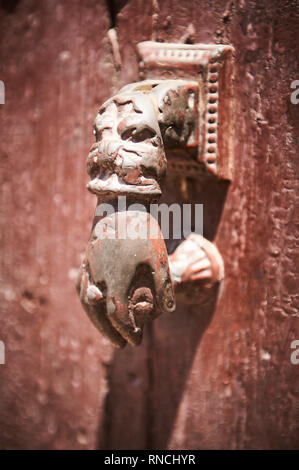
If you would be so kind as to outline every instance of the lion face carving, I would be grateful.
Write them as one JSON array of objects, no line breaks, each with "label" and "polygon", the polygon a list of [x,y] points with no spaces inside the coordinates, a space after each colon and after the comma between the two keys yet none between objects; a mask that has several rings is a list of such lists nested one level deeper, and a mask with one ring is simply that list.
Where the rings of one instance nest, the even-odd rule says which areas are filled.
[{"label": "lion face carving", "polygon": [[105,102],[101,108],[95,120],[94,131],[96,139],[90,150],[87,161],[87,169],[91,179],[87,186],[90,191],[104,198],[116,195],[131,195],[145,197],[159,197],[161,193],[160,184],[166,172],[166,161],[161,134],[157,120],[155,106],[150,96],[140,91],[128,91],[124,90],[117,95]]}]

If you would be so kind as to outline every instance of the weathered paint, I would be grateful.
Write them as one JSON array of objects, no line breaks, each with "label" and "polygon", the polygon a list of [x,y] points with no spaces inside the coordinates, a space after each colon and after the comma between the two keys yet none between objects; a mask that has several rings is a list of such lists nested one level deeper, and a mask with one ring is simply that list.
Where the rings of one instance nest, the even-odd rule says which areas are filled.
[{"label": "weathered paint", "polygon": [[[240,2],[163,0],[154,13],[152,3],[139,0],[116,1],[112,22],[117,31],[122,68],[114,70],[113,54],[107,32],[111,25],[106,3],[92,0],[67,2],[23,0],[1,10],[1,78],[5,85],[5,105],[1,105],[1,214],[3,223],[1,250],[1,340],[5,342],[6,364],[0,366],[0,442],[2,448],[204,448],[298,448],[298,366],[291,364],[291,342],[298,337],[298,286],[296,241],[298,193],[298,107],[290,102],[290,84],[298,78],[297,1],[245,1]],[[100,103],[138,76],[136,43],[150,39],[172,42],[232,43],[236,51],[236,120],[235,155],[237,170],[233,184],[210,182],[200,187],[188,179],[184,193],[191,200],[204,203],[205,237],[215,240],[224,258],[226,279],[216,306],[208,303],[200,312],[197,305],[180,304],[175,315],[158,319],[148,330],[139,349],[129,348],[114,352],[85,316],[74,290],[75,271],[79,263],[78,254],[87,242],[86,228],[92,223],[94,201],[84,188],[86,181],[83,155],[87,154],[94,116]],[[176,201],[181,187],[179,175],[175,174],[167,183],[165,201]]]}]

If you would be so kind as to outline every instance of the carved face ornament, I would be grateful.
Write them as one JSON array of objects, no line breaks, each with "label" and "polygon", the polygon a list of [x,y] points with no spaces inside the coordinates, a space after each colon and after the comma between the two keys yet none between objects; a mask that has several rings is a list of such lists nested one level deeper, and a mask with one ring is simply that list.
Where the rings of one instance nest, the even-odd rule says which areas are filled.
[{"label": "carved face ornament", "polygon": [[114,195],[127,195],[131,194],[144,196],[157,197],[161,194],[160,184],[165,174],[166,168],[166,161],[162,139],[156,116],[153,102],[149,96],[137,91],[132,93],[121,93],[106,102],[100,109],[95,121],[94,130],[97,142],[91,146],[87,161],[87,167],[91,180],[87,186],[90,191],[102,197],[110,197]]}]

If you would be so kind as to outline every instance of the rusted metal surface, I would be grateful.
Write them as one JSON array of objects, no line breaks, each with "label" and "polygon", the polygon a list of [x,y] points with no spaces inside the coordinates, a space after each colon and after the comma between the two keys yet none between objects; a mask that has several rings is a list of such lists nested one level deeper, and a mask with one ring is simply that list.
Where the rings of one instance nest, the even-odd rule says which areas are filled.
[{"label": "rusted metal surface", "polygon": [[[171,312],[175,309],[174,294],[168,266],[168,257],[163,237],[156,221],[149,213],[128,210],[124,210],[102,218],[95,226],[86,253],[86,258],[82,266],[78,289],[82,303],[93,322],[116,346],[124,346],[127,341],[133,345],[140,344],[144,325],[146,321],[152,320],[163,312]],[[149,236],[143,239],[131,239],[127,237],[119,237],[119,233],[113,232],[115,239],[111,239],[112,227],[122,226],[125,222],[127,231],[136,230],[136,223],[144,226],[156,224],[159,236],[153,239]],[[104,226],[103,232],[104,236],[98,236],[99,225]],[[149,310],[149,303],[147,299],[151,299],[152,306]],[[146,305],[138,304],[146,301]]]},{"label": "rusted metal surface", "polygon": [[195,233],[190,235],[186,240],[182,242],[170,257],[170,266],[174,282],[179,284],[181,283],[199,280],[205,280],[211,284],[221,282],[224,277],[224,268],[222,258],[216,246],[200,235]]},{"label": "rusted metal surface", "polygon": [[[128,210],[128,203],[141,202],[147,206],[158,199],[161,193],[160,185],[166,170],[166,159],[158,119],[164,122],[163,134],[167,134],[169,140],[187,140],[192,130],[193,122],[186,111],[186,119],[177,118],[178,114],[169,115],[167,104],[177,105],[177,101],[183,100],[185,110],[187,101],[181,98],[187,95],[192,84],[178,81],[161,82],[147,81],[127,86],[102,105],[96,118],[94,131],[97,142],[92,147],[87,160],[87,169],[92,181],[86,187],[98,196],[98,206],[106,201],[115,205],[119,195],[129,197],[123,212],[115,212],[99,219],[96,212],[93,229],[77,284],[82,304],[96,326],[117,346],[123,346],[128,342],[134,345],[141,343],[144,322],[154,318],[163,312],[172,312],[175,308],[173,288],[168,265],[168,257],[165,244],[158,225],[151,215],[137,210]],[[139,237],[133,240],[128,237],[131,227],[136,228],[136,223],[142,226],[156,227],[156,238],[151,238],[150,232],[143,240]],[[149,304],[138,307],[137,292],[152,298],[152,308],[147,308]],[[173,134],[168,132],[175,123],[181,132]],[[126,234],[119,233],[117,227],[126,225]],[[132,308],[132,298],[137,304]],[[153,95],[156,99],[156,106],[153,100]]]},{"label": "rusted metal surface", "polygon": [[[92,145],[87,161],[87,169],[91,179],[86,188],[98,197],[92,231],[77,282],[77,289],[83,306],[95,326],[117,346],[122,348],[128,342],[133,345],[141,344],[144,323],[152,320],[162,313],[175,311],[174,285],[206,279],[208,287],[223,279],[223,264],[220,254],[213,244],[199,235],[194,234],[181,244],[172,257],[172,278],[169,270],[167,250],[157,221],[149,214],[132,208],[142,202],[144,210],[149,210],[150,203],[156,202],[161,194],[160,186],[166,172],[166,160],[164,148],[187,148],[199,145],[199,87],[197,82],[178,80],[147,80],[127,85],[102,105],[95,120],[94,131],[96,143]],[[122,210],[118,207],[118,196],[128,197]],[[107,203],[113,212],[107,214]],[[143,230],[148,227],[145,237]],[[134,231],[134,239],[129,235]]]}]

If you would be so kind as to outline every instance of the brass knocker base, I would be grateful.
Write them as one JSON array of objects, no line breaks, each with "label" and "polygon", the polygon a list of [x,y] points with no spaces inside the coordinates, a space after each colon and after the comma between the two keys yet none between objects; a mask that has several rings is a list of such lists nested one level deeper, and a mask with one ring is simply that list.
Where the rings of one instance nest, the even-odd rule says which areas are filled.
[{"label": "brass knocker base", "polygon": [[[99,198],[92,231],[78,279],[77,288],[84,308],[95,325],[117,346],[121,347],[128,343],[135,345],[141,343],[144,324],[164,312],[173,312],[175,308],[174,290],[176,286],[200,280],[204,285],[209,286],[220,282],[224,275],[222,259],[215,245],[196,233],[189,235],[169,258],[158,222],[151,214],[151,205],[157,203],[161,194],[161,186],[166,173],[166,156],[170,153],[176,156],[173,161],[177,163],[188,157],[191,165],[205,178],[205,174],[230,171],[229,166],[216,164],[217,142],[214,136],[210,137],[211,145],[202,140],[207,131],[204,112],[206,105],[203,82],[199,80],[183,79],[158,79],[152,78],[126,86],[102,105],[96,118],[94,129],[96,141],[92,146],[87,161],[87,169],[91,179],[86,188]],[[157,48],[146,42],[139,46],[139,53],[143,54],[142,73],[154,63],[147,51]],[[218,46],[217,50],[210,51],[204,48],[201,55],[202,61],[212,61],[215,69],[215,56],[219,64],[219,49],[222,56],[228,46]],[[168,59],[174,60],[175,54],[158,56],[160,63],[169,69]],[[171,68],[178,68],[178,59]],[[213,128],[218,125],[214,115]],[[210,106],[209,111],[211,116],[215,114]],[[210,159],[200,158],[207,153]],[[190,71],[192,63],[187,61]],[[119,205],[120,197],[123,205]]]}]

